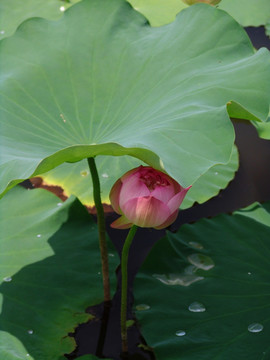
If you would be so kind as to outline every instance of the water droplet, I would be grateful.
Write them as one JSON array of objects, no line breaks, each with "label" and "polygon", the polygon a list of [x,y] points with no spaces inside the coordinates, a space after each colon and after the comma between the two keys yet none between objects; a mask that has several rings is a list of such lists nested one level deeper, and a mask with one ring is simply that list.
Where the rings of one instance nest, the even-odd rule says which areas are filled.
[{"label": "water droplet", "polygon": [[101,275],[101,272],[96,273],[99,275]]},{"label": "water droplet", "polygon": [[7,282],[11,282],[12,281],[12,277],[6,277],[2,279],[4,280],[3,281]]},{"label": "water droplet", "polygon": [[191,240],[188,244],[197,249],[203,249],[204,248],[203,245],[200,244],[200,243],[192,241]]},{"label": "water droplet", "polygon": [[110,176],[106,173],[103,173],[102,176],[104,178],[108,178]]},{"label": "water droplet", "polygon": [[193,265],[191,265],[187,266],[184,270],[184,273],[188,275],[194,275],[194,274],[198,268]]},{"label": "water droplet", "polygon": [[177,336],[182,337],[180,336],[185,336],[186,334],[187,333],[183,330],[179,330],[174,334]]},{"label": "water droplet", "polygon": [[60,9],[60,11],[63,11],[61,12],[65,11],[65,7],[63,6],[61,6]]},{"label": "water droplet", "polygon": [[248,275],[251,275],[251,272],[248,272]]},{"label": "water droplet", "polygon": [[140,304],[136,306],[136,310],[139,311],[145,311],[150,309],[150,306],[146,304]]},{"label": "water droplet", "polygon": [[112,253],[107,254],[111,257],[114,257],[116,255]]},{"label": "water droplet", "polygon": [[215,265],[212,259],[209,257],[205,255],[201,254],[193,254],[189,256],[188,257],[189,262],[197,267],[197,268],[202,269],[207,271],[213,268]]},{"label": "water droplet", "polygon": [[173,285],[188,286],[195,282],[199,281],[204,279],[204,277],[194,275],[186,274],[169,274],[168,276],[163,274],[153,274],[153,277],[160,281],[161,282],[166,285]]},{"label": "water droplet", "polygon": [[6,31],[2,30],[0,32],[1,35],[5,34],[5,32]]},{"label": "water droplet", "polygon": [[32,335],[33,334],[33,330],[31,329],[27,331],[28,333],[28,334]]},{"label": "water droplet", "polygon": [[195,312],[205,312],[206,310],[206,309],[204,305],[198,302],[193,302],[193,303],[189,305],[188,309],[190,310],[188,311]]},{"label": "water droplet", "polygon": [[39,238],[43,235],[40,234],[38,234],[37,237]]},{"label": "water droplet", "polygon": [[[64,123],[66,123],[66,119],[65,119],[63,114],[61,112],[60,116]],[[63,11],[64,11],[64,10],[63,9]]]},{"label": "water droplet", "polygon": [[63,203],[57,203],[57,207],[58,205],[59,207],[63,205]]},{"label": "water droplet", "polygon": [[218,175],[218,172],[213,173],[216,175]]},{"label": "water droplet", "polygon": [[84,170],[80,172],[80,174],[82,177],[86,177],[88,175],[88,171],[86,170]]},{"label": "water droplet", "polygon": [[263,329],[263,325],[259,323],[253,323],[248,326],[248,331],[254,333],[261,332]]},{"label": "water droplet", "polygon": [[28,357],[31,355],[28,353],[25,355]]}]

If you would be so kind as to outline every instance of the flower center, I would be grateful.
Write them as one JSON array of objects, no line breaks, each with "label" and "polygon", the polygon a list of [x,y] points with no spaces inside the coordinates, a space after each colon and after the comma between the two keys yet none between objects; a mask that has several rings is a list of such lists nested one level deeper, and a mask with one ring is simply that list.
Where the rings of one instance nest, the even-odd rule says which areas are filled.
[{"label": "flower center", "polygon": [[169,185],[170,185],[167,179],[163,177],[159,174],[155,172],[149,170],[143,174],[141,174],[140,178],[144,183],[150,191],[152,191],[158,186],[165,187]]}]

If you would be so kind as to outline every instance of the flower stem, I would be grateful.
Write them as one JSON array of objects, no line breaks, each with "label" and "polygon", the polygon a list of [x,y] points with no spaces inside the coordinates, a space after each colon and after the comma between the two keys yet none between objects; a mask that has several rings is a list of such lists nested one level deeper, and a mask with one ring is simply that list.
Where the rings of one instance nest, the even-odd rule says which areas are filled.
[{"label": "flower stem", "polygon": [[129,249],[137,229],[137,225],[133,225],[130,230],[126,239],[122,250],[121,263],[122,284],[121,291],[121,329],[122,349],[123,353],[127,353],[128,351],[127,328],[126,324],[127,320],[127,296],[128,274],[128,259]]},{"label": "flower stem", "polygon": [[94,201],[97,213],[97,221],[99,237],[99,244],[101,256],[102,270],[103,281],[104,295],[104,302],[110,302],[110,289],[109,274],[108,255],[106,239],[105,219],[103,206],[101,201],[100,190],[100,183],[98,174],[94,158],[92,157],[87,159],[90,170],[91,175],[93,184],[93,193]]}]

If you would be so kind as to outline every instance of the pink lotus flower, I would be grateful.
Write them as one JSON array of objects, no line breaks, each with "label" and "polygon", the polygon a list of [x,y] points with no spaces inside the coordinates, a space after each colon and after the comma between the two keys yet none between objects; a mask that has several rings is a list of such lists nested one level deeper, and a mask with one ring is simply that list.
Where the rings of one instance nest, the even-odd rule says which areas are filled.
[{"label": "pink lotus flower", "polygon": [[134,224],[140,227],[152,227],[157,229],[161,229],[166,227],[173,223],[176,219],[178,214],[178,209],[190,187],[186,188],[181,187],[174,179],[164,173],[149,167],[141,166],[129,171],[120,178],[113,186],[110,193],[110,198],[111,204],[116,213],[122,216],[111,224],[112,228],[124,229],[129,228]]}]

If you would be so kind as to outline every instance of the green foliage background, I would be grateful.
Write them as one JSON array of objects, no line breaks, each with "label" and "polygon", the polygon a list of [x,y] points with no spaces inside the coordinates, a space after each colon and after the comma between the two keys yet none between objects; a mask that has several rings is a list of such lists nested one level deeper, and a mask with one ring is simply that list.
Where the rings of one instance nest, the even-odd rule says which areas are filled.
[{"label": "green foliage background", "polygon": [[[270,3],[266,0],[223,0],[216,8],[201,4],[188,7],[180,1],[140,0],[89,0],[68,2],[57,0],[1,0],[0,5],[0,97],[1,127],[0,186],[3,197],[0,202],[0,293],[0,355],[0,359],[65,360],[64,354],[74,350],[75,342],[66,335],[80,323],[93,320],[85,311],[85,307],[102,302],[102,286],[96,225],[81,203],[92,204],[92,187],[85,158],[96,155],[102,186],[102,200],[107,203],[110,186],[127,170],[140,164],[147,164],[167,172],[184,186],[194,184],[183,204],[183,209],[203,202],[214,196],[232,180],[238,167],[238,153],[233,144],[235,135],[229,116],[252,121],[262,138],[269,139],[270,57],[266,49],[255,52],[242,26],[270,26]],[[141,270],[135,285],[135,303],[150,305],[137,313],[143,334],[159,360],[190,360],[238,359],[267,360],[269,356],[269,262],[270,208],[268,204],[254,204],[231,215],[224,215],[183,226],[177,234],[168,234],[156,244]],[[40,174],[46,182],[62,186],[70,197],[64,204],[52,194],[42,190],[28,191],[14,186],[23,180]],[[113,288],[116,282],[114,270],[120,261],[110,246],[110,264]],[[194,300],[205,305],[205,312],[192,313],[187,309]],[[249,333],[248,325],[259,322],[264,329],[257,333]],[[205,268],[205,262],[213,261],[214,267]],[[91,354],[80,358],[85,360],[96,359]],[[180,329],[185,335],[175,336]],[[194,258],[202,261],[194,266]]]}]

